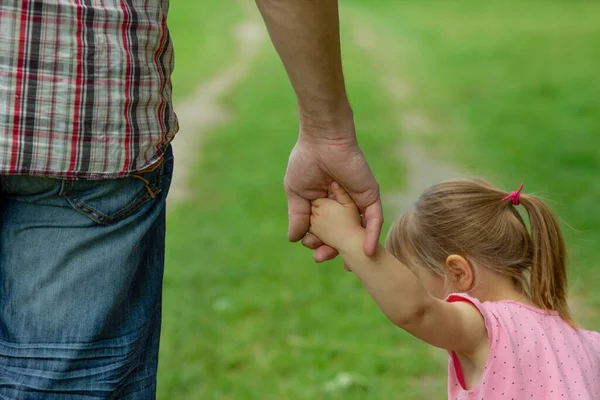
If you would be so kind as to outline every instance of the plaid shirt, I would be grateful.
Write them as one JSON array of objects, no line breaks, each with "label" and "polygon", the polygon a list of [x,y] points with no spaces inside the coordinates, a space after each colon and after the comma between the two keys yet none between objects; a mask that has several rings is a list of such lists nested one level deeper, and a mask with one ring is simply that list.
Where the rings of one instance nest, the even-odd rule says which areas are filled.
[{"label": "plaid shirt", "polygon": [[169,0],[0,0],[0,174],[23,174],[61,177],[69,179],[120,178],[151,165],[159,159],[178,129],[177,120],[172,108],[170,75],[173,69],[173,49],[166,23]]}]

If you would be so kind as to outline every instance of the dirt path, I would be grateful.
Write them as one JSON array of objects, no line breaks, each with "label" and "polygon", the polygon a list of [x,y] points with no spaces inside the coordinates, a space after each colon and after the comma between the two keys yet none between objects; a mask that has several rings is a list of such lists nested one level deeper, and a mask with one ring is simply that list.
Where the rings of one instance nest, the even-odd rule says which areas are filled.
[{"label": "dirt path", "polygon": [[173,181],[168,200],[171,204],[185,201],[191,197],[190,186],[190,174],[199,159],[204,139],[208,131],[218,124],[228,121],[231,117],[227,110],[219,103],[220,99],[231,93],[240,82],[244,80],[250,70],[266,34],[264,27],[260,22],[258,13],[255,8],[242,5],[247,15],[246,20],[234,27],[233,32],[237,41],[237,49],[232,63],[220,70],[217,74],[200,85],[194,95],[175,105],[175,109],[179,119],[180,129],[173,143],[173,149],[177,158]]},{"label": "dirt path", "polygon": [[[436,123],[423,110],[415,109],[411,106],[411,100],[415,93],[414,87],[397,73],[397,68],[390,66],[386,69],[384,60],[373,64],[383,66],[379,74],[382,78],[379,83],[381,87],[388,95],[398,112],[397,124],[399,137],[398,150],[398,156],[406,166],[407,174],[405,178],[406,185],[403,190],[384,194],[384,201],[395,213],[399,213],[417,199],[420,194],[428,187],[443,180],[459,177],[464,175],[456,166],[431,153],[424,145],[423,136],[429,134],[435,130]],[[377,44],[382,42],[375,32],[363,26],[358,25],[354,32],[354,41],[367,54],[370,59],[377,60],[381,58],[381,54]]]}]

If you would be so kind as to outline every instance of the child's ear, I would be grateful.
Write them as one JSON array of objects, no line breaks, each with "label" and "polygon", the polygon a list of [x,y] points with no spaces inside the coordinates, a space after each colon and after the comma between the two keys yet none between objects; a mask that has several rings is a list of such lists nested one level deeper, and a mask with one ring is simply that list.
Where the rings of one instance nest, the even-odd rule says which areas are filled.
[{"label": "child's ear", "polygon": [[464,257],[454,254],[447,257],[446,264],[448,272],[448,276],[450,279],[455,290],[462,292],[467,292],[473,288],[475,283],[475,277],[473,268],[469,262]]}]

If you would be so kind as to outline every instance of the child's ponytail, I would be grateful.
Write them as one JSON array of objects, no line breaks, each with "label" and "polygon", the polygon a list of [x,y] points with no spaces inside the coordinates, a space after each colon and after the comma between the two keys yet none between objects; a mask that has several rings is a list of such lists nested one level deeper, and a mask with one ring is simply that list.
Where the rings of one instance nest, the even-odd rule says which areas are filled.
[{"label": "child's ponytail", "polygon": [[567,261],[566,246],[558,221],[550,209],[538,198],[532,195],[522,194],[519,199],[521,204],[526,210],[529,216],[532,251],[532,261],[530,281],[530,293],[532,302],[542,309],[556,311],[565,321],[574,326],[575,324],[570,314],[567,303],[567,278],[566,265]]}]

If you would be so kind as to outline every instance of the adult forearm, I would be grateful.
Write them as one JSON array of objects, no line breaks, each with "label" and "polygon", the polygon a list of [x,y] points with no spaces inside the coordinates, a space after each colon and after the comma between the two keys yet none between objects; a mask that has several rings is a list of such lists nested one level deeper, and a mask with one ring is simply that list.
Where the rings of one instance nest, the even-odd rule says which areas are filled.
[{"label": "adult forearm", "polygon": [[352,114],[346,93],[341,61],[338,8],[338,0],[256,0],[264,19],[274,46],[284,65],[297,97],[299,117],[304,131],[308,133],[314,132],[332,139],[349,135],[354,137],[354,129],[348,129],[348,125],[352,123]]}]

